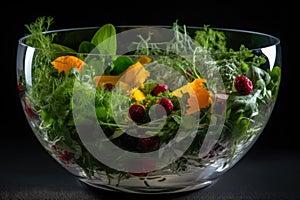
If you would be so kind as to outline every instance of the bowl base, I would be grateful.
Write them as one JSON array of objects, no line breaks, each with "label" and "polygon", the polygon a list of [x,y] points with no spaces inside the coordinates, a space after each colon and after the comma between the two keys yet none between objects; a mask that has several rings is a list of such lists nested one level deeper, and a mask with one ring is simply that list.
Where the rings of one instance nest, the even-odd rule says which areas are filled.
[{"label": "bowl base", "polygon": [[97,181],[95,181],[88,179],[81,178],[80,181],[91,187],[108,191],[117,192],[133,193],[140,194],[167,194],[193,191],[203,189],[215,183],[218,180],[207,181],[187,186],[179,187],[138,187],[122,186],[106,185],[102,184]]}]

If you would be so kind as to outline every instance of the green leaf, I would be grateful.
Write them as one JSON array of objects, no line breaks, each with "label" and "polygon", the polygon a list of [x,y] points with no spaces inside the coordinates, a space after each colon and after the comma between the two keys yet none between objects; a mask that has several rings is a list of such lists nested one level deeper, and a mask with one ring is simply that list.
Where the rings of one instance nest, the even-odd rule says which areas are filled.
[{"label": "green leaf", "polygon": [[260,94],[256,96],[263,101],[264,101],[265,98],[269,98],[270,97],[269,94],[270,94],[268,88],[267,90],[267,85],[270,83],[271,79],[271,77],[267,72],[260,68],[259,67],[251,66],[247,72],[247,76],[252,80],[254,87],[255,88],[260,91]]},{"label": "green leaf", "polygon": [[118,129],[112,134],[114,135],[111,135],[109,139],[112,140],[121,136],[121,135],[125,132],[119,129]]},{"label": "green leaf", "polygon": [[92,42],[98,49],[101,54],[115,55],[116,53],[117,46],[116,35],[116,30],[113,24],[105,24],[97,31],[91,40],[91,44]]},{"label": "green leaf", "polygon": [[75,50],[69,47],[62,45],[54,43],[52,43],[50,44],[51,48],[52,49],[56,51],[61,52],[74,53],[75,51]]},{"label": "green leaf", "polygon": [[206,49],[213,52],[225,52],[227,51],[226,42],[226,38],[224,33],[220,31],[215,30],[206,25],[205,25],[202,30],[198,30],[195,32],[195,36],[194,38],[196,42],[197,42]]},{"label": "green leaf", "polygon": [[79,46],[78,52],[81,53],[89,53],[94,50],[96,46],[94,46],[96,45],[88,41],[82,41]]},{"label": "green leaf", "polygon": [[274,97],[276,97],[278,93],[279,88],[281,79],[281,68],[279,66],[275,66],[272,70],[273,71],[268,71],[271,77],[271,81],[269,85],[268,84],[268,89],[270,89],[271,90]]},{"label": "green leaf", "polygon": [[50,46],[51,50],[54,50],[55,51],[53,55],[52,54],[52,59],[56,58],[57,57],[67,55],[71,53],[75,53],[77,52],[73,49],[69,47],[62,45],[54,43],[51,43]]},{"label": "green leaf", "polygon": [[104,106],[100,106],[95,109],[96,111],[97,119],[103,121],[105,121],[107,116],[107,110]]},{"label": "green leaf", "polygon": [[115,60],[114,59],[113,64],[111,74],[114,75],[118,75],[125,71],[127,68],[135,63],[130,57],[126,56],[120,56]]},{"label": "green leaf", "polygon": [[234,121],[238,119],[241,113],[243,116],[244,117],[250,118],[257,114],[258,111],[257,98],[260,94],[261,90],[254,90],[251,94],[247,95],[239,95],[239,94],[235,92],[231,93],[227,101],[228,103],[227,108],[228,106],[228,111],[230,108],[230,119]]}]

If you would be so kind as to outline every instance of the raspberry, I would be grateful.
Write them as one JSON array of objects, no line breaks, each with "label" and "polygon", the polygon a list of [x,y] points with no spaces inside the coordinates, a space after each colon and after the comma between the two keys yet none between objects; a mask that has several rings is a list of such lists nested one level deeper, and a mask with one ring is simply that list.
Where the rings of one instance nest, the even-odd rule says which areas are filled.
[{"label": "raspberry", "polygon": [[110,83],[106,83],[104,86],[107,91],[112,91],[114,89],[114,85]]},{"label": "raspberry", "polygon": [[138,148],[142,151],[145,152],[149,152],[154,150],[158,147],[159,141],[159,137],[157,136],[153,136],[151,137],[139,138],[138,144]]},{"label": "raspberry", "polygon": [[234,87],[238,93],[243,94],[241,95],[246,95],[250,94],[253,90],[253,86],[252,81],[246,76],[244,76],[240,75],[242,76],[237,76],[234,80]]},{"label": "raspberry", "polygon": [[[174,106],[173,105],[172,101],[169,99],[165,97],[164,97],[160,99],[158,103],[160,105],[164,108],[167,115],[171,114],[172,111]],[[162,116],[163,114],[163,112],[159,106],[156,110],[156,112],[158,116]]]},{"label": "raspberry", "polygon": [[157,84],[157,86],[155,86],[152,92],[153,97],[154,96],[158,96],[159,93],[164,92],[168,90],[168,86],[164,84]]},{"label": "raspberry", "polygon": [[64,150],[61,154],[58,155],[58,159],[59,157],[64,163],[68,164],[73,162],[74,160],[74,153],[69,152]]},{"label": "raspberry", "polygon": [[146,113],[144,107],[140,105],[136,104],[132,105],[129,109],[129,115],[132,120],[136,122],[142,122],[144,117],[145,117]]}]

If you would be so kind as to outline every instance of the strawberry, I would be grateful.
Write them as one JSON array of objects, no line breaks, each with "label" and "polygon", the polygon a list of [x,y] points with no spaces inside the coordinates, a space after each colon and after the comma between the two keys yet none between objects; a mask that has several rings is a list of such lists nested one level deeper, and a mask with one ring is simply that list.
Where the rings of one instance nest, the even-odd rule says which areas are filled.
[{"label": "strawberry", "polygon": [[237,76],[234,80],[234,89],[239,93],[243,95],[247,95],[251,93],[253,90],[253,85],[251,80],[246,76],[240,75],[241,76]]},{"label": "strawberry", "polygon": [[146,114],[145,110],[143,106],[138,104],[133,104],[135,105],[131,105],[129,109],[129,116],[133,121],[138,122],[142,122]]},{"label": "strawberry", "polygon": [[152,92],[153,97],[154,96],[158,96],[159,93],[164,92],[168,90],[168,86],[164,84],[157,84],[154,88]]}]

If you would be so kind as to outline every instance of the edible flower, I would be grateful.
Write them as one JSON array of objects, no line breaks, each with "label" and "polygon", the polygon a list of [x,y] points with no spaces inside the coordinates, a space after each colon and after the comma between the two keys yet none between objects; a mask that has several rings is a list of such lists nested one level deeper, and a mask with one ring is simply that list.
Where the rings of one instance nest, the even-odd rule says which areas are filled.
[{"label": "edible flower", "polygon": [[196,112],[200,110],[202,108],[204,108],[211,104],[211,97],[209,92],[206,88],[205,86],[206,80],[203,78],[198,78],[191,82],[190,82],[183,86],[177,89],[172,92],[173,95],[179,97],[179,98],[183,96],[183,94],[188,93],[189,95],[187,102],[188,107],[186,111],[187,114],[191,114]]},{"label": "edible flower", "polygon": [[84,61],[74,56],[59,56],[61,57],[57,57],[54,61],[51,62],[54,68],[58,69],[58,72],[63,72],[61,71],[67,72],[73,68],[77,68],[78,72],[82,72],[81,71],[85,63],[84,62]]},{"label": "edible flower", "polygon": [[125,71],[118,75],[113,75],[95,76],[93,79],[100,89],[102,85],[107,83],[111,84],[115,86],[119,86],[126,90],[132,90],[133,88],[137,88],[141,86],[150,74],[144,67],[144,65],[150,62],[151,62],[151,58],[150,58],[146,56],[142,56],[137,62],[127,68]]},{"label": "edible flower", "polygon": [[146,99],[146,97],[145,93],[140,90],[139,88],[134,88],[136,89],[133,89],[130,97],[131,99],[135,99],[136,103],[140,103],[139,102]]}]

